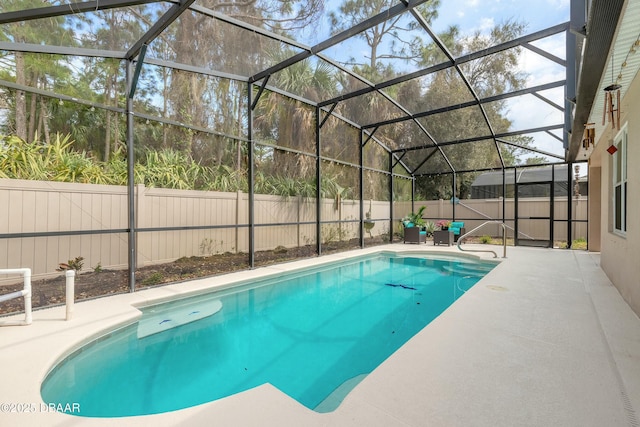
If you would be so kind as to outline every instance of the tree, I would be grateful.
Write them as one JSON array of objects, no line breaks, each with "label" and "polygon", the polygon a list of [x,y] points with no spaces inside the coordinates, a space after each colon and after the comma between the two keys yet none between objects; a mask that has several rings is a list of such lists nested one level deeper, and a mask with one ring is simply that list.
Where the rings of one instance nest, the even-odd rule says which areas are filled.
[{"label": "tree", "polygon": [[[289,148],[308,153],[315,153],[315,110],[307,105],[292,99],[283,99],[281,95],[268,90],[259,101],[255,122],[255,129],[262,139]],[[308,60],[303,60],[286,68],[274,76],[274,85],[287,92],[300,95],[308,99],[323,99],[336,93],[336,86],[331,69],[323,62],[318,62],[314,65]],[[313,174],[315,170],[314,159],[302,154],[292,155],[288,153],[276,150],[273,157],[274,171],[283,176],[296,176],[305,177]],[[276,57],[275,63],[289,56],[291,52],[273,52]]]},{"label": "tree", "polygon": [[[13,56],[14,72],[13,78],[17,84],[45,90],[52,89],[59,77],[63,79],[69,74],[69,70],[64,64],[64,60],[59,56],[39,54],[26,54],[22,52],[15,52]],[[17,136],[24,140],[33,140],[37,130],[48,142],[50,135],[49,123],[50,115],[50,102],[42,97],[19,89],[14,92],[15,97],[13,101],[13,128]],[[18,43],[31,43],[35,44],[50,43],[65,45],[74,45],[72,34],[64,25],[64,18],[59,17],[45,19],[34,22],[17,22],[8,24],[0,28],[0,40],[6,40]],[[38,0],[5,0],[2,7],[7,10],[17,10],[41,7],[42,3]]]},{"label": "tree", "polygon": [[[343,61],[356,74],[371,82],[380,82],[390,80],[401,75],[393,64],[383,62],[387,60],[398,60],[416,63],[420,61],[421,50],[414,46],[424,46],[427,33],[423,31],[418,22],[409,14],[401,14],[366,30],[355,36],[365,42],[368,48],[366,61],[353,58]],[[372,92],[340,103],[337,110],[342,115],[359,124],[365,125],[391,119],[404,112],[377,92]],[[347,0],[339,7],[339,13],[330,13],[330,23],[334,34],[348,29],[373,16],[377,15],[394,6],[398,3],[390,0],[363,1],[359,0]],[[402,123],[391,126],[385,126],[377,129],[375,135],[376,139],[391,148],[397,148],[397,141],[406,137],[407,123]],[[364,163],[383,170],[388,168],[388,157],[373,149],[366,149]],[[366,179],[370,194],[386,193],[387,182],[386,178],[373,174],[367,174]],[[423,4],[414,9],[420,13],[429,24],[436,17],[440,1],[434,0]],[[358,90],[362,84],[351,77],[339,76],[344,93]],[[385,88],[385,93],[392,98],[401,100],[400,91],[412,83]],[[340,138],[327,138],[323,137],[323,141],[340,141]],[[420,93],[419,89],[412,93]],[[323,136],[327,132],[323,128]]]},{"label": "tree", "polygon": [[[459,65],[459,67],[478,97],[482,98],[520,89],[524,86],[526,76],[517,70],[520,48],[514,48]],[[451,142],[475,136],[490,136],[490,130],[478,106],[454,110],[427,117],[423,120],[428,131],[436,138],[436,142]],[[515,38],[521,35],[525,25],[514,21],[508,21],[501,25],[496,25],[487,36],[478,31],[469,37],[462,37],[458,27],[451,27],[439,37],[445,42],[454,58],[469,52],[476,52]],[[500,167],[499,155],[494,142],[490,138],[486,140],[450,145],[443,148],[448,159],[456,171],[480,169],[490,166]],[[425,100],[436,108],[440,107],[442,100],[446,100],[446,105],[453,105],[474,99],[455,66],[431,76],[430,83],[424,94]],[[494,132],[499,133],[509,130],[511,123],[505,116],[505,101],[496,101],[482,105]],[[451,180],[434,177],[420,181],[422,187],[417,190],[428,198],[434,197],[447,198],[452,197]],[[423,64],[431,64],[445,59],[444,55],[437,46],[429,45],[423,47]],[[450,168],[441,154],[432,156],[427,165],[435,172],[451,172]],[[458,188],[458,197],[466,197],[473,177],[469,174],[457,180]],[[505,163],[512,161],[515,151],[501,150]]]},{"label": "tree", "polygon": [[[416,43],[420,44],[421,40],[406,36],[411,30],[416,28],[417,23],[413,20],[402,14],[395,17],[364,31],[356,36],[365,41],[369,47],[370,52],[368,66],[372,70],[378,70],[379,60],[391,58],[409,60],[416,58],[411,45]],[[332,12],[329,15],[332,33],[339,33],[356,25],[371,17],[379,14],[397,4],[396,0],[345,0],[339,8],[339,14]],[[440,0],[433,0],[419,6],[415,9],[429,22],[436,18]],[[386,43],[390,45],[390,53],[384,54],[378,54],[379,48]],[[356,62],[352,57],[352,61],[355,65],[364,66],[364,62]]]}]

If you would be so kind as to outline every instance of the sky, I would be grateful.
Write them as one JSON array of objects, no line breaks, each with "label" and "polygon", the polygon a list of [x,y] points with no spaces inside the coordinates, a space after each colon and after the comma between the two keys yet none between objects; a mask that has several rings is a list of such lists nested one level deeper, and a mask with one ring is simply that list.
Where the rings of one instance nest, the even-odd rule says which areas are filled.
[{"label": "sky", "polygon": [[[456,23],[464,34],[473,34],[476,30],[485,33],[498,24],[511,20],[526,23],[525,35],[569,20],[569,0],[537,0],[533,1],[513,0],[441,0],[438,19],[433,23],[435,32],[440,32],[452,23]],[[509,109],[508,116],[512,121],[514,130],[526,129],[539,126],[563,123],[563,116],[561,112],[533,96],[515,98],[507,103]],[[527,82],[528,87],[565,79],[565,68],[527,49],[523,49],[520,70],[528,75]],[[540,40],[532,44],[564,59],[565,57],[565,36],[561,34],[556,36]],[[558,154],[563,154],[562,144],[549,135],[535,135],[538,148]],[[563,105],[564,91],[561,87],[541,94],[559,105]],[[558,130],[555,135],[563,136]]]}]

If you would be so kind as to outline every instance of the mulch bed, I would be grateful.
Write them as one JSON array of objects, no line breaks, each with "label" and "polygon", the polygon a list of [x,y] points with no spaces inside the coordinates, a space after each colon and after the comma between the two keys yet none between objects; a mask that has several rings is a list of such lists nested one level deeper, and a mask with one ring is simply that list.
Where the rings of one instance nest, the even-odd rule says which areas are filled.
[{"label": "mulch bed", "polygon": [[[225,253],[208,256],[195,256],[181,258],[173,262],[146,266],[136,270],[136,289],[141,289],[200,278],[249,269],[249,257],[247,253]],[[128,277],[128,270],[104,270],[98,271],[80,271],[75,278],[75,301],[129,292]],[[33,309],[63,304],[65,303],[65,288],[66,280],[63,272],[58,277],[32,281],[32,305]],[[294,260],[317,256],[315,244],[292,248],[281,247],[268,251],[255,252],[255,265],[259,267]],[[359,248],[358,238],[353,240],[323,244],[323,255]],[[0,303],[0,315],[24,312],[24,299],[18,298]],[[22,282],[11,285],[0,285],[0,295],[22,290]],[[386,243],[380,238],[366,238],[365,245],[370,246]]]}]

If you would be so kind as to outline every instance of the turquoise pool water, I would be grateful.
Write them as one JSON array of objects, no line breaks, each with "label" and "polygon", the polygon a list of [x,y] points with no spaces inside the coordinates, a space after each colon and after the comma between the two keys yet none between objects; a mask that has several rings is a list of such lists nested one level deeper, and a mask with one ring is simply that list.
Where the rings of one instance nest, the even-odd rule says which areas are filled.
[{"label": "turquoise pool water", "polygon": [[183,300],[144,309],[141,321],[83,347],[54,368],[42,385],[41,394],[46,403],[79,403],[81,416],[114,417],[159,413],[180,409],[219,399],[268,382],[309,408],[322,412],[334,410],[345,395],[362,379],[408,340],[447,308],[495,265],[455,259],[381,255],[339,263],[311,271],[304,271],[187,300]]}]

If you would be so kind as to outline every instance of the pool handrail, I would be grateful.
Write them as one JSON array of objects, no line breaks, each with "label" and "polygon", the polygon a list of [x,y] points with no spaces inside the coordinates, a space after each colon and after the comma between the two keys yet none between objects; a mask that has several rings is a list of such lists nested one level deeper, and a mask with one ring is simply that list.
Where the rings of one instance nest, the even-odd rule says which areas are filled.
[{"label": "pool handrail", "polygon": [[8,294],[0,295],[0,302],[1,302],[21,297],[24,297],[25,313],[25,320],[21,322],[0,322],[0,326],[17,325],[30,325],[32,322],[32,300],[31,277],[31,268],[17,268],[15,269],[0,269],[0,274],[21,274],[23,277],[23,289]]},{"label": "pool handrail", "polygon": [[489,252],[494,254],[494,258],[497,258],[498,256],[496,252],[492,250],[483,250],[479,249],[469,250],[462,249],[461,244],[462,240],[477,230],[483,227],[484,225],[493,223],[501,225],[503,229],[503,258],[507,258],[506,253],[507,248],[506,241],[506,235],[507,233],[506,226],[503,222],[496,220],[491,220],[485,222],[466,233],[458,238],[457,242],[457,246],[460,251],[467,252]]}]

